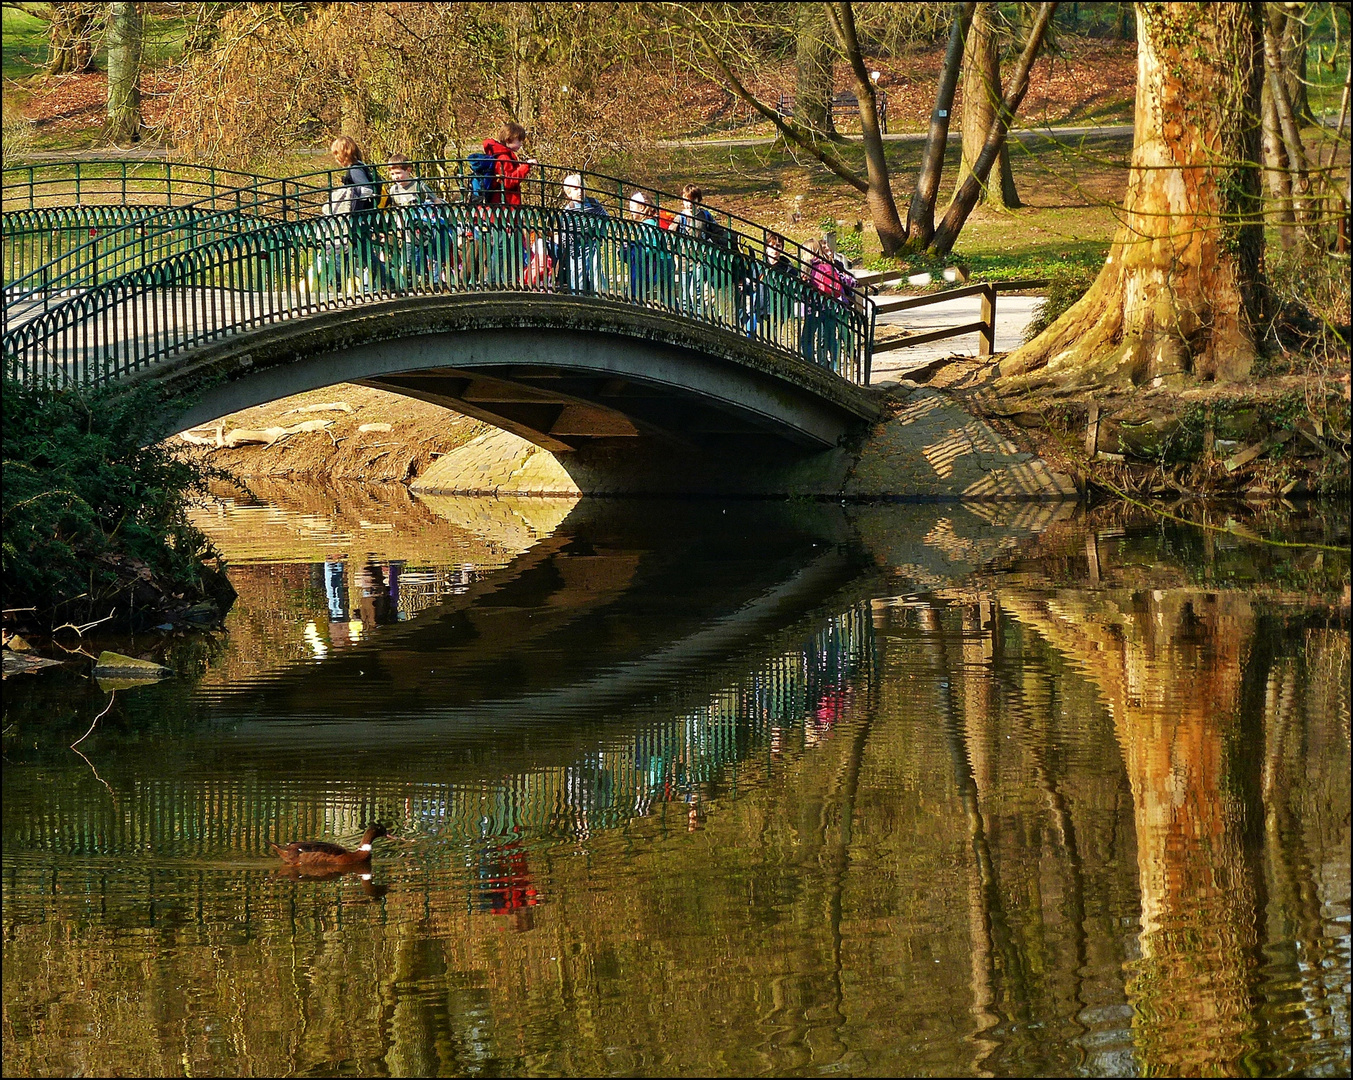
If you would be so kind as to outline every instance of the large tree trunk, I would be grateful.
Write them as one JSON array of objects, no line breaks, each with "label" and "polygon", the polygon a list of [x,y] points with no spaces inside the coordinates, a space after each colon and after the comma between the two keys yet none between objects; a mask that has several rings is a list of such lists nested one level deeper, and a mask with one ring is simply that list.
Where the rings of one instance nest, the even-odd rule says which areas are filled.
[{"label": "large tree trunk", "polygon": [[956,5],[955,15],[937,90],[935,107],[932,114],[922,161],[908,213],[907,228],[907,244],[914,249],[923,251],[930,243],[934,230],[934,212],[939,189],[954,97],[961,68],[965,42],[976,6],[975,1]]},{"label": "large tree trunk", "polygon": [[1005,144],[1009,126],[1026,93],[1034,59],[1041,45],[1049,23],[1057,7],[1057,3],[1045,3],[1040,6],[1032,25],[1012,79],[1010,91],[999,104],[983,145],[968,176],[956,190],[943,219],[936,229],[929,250],[933,257],[943,258],[950,252],[967,219],[982,193],[991,169]]},{"label": "large tree trunk", "polygon": [[108,89],[106,137],[114,144],[131,143],[139,138],[141,127],[139,84],[143,35],[141,14],[136,3],[119,2],[110,4],[107,35],[108,55]]},{"label": "large tree trunk", "polygon": [[86,74],[94,69],[94,56],[93,37],[96,20],[95,4],[91,3],[60,0],[49,5],[49,52],[48,75]]},{"label": "large tree trunk", "polygon": [[1041,368],[1040,380],[1078,385],[1129,381],[1134,384],[1169,376],[1192,375],[1205,379],[1238,380],[1248,376],[1255,354],[1253,327],[1260,314],[1259,260],[1262,249],[1262,220],[1258,186],[1260,83],[1262,75],[1261,13],[1258,3],[1138,3],[1139,36],[1134,149],[1120,226],[1101,274],[1086,295],[1041,335],[1009,356],[1001,365],[1002,375],[1022,375]]},{"label": "large tree trunk", "polygon": [[[999,66],[999,57],[992,19],[994,4],[985,1],[977,4],[966,45],[963,64],[962,155],[955,189],[959,188],[972,170],[991,127],[1003,95]],[[993,206],[1003,208],[1021,206],[1014,184],[1009,155],[1009,145],[1005,143],[999,153],[1000,182],[984,189],[982,200]]]},{"label": "large tree trunk", "polygon": [[796,46],[796,75],[794,113],[799,122],[822,138],[839,138],[832,117],[832,103],[834,95],[834,49],[826,19],[819,5],[804,3],[799,6],[798,36]]}]

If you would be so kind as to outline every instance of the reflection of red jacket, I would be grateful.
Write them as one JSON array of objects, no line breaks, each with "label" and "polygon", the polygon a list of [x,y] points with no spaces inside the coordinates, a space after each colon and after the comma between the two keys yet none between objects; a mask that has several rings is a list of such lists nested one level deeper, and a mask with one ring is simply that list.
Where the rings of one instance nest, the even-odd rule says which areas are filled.
[{"label": "reflection of red jacket", "polygon": [[495,158],[495,172],[499,179],[495,188],[490,194],[488,200],[489,204],[505,204],[511,206],[521,206],[520,182],[529,172],[530,165],[519,160],[511,149],[494,139],[486,139],[483,145],[484,152]]}]

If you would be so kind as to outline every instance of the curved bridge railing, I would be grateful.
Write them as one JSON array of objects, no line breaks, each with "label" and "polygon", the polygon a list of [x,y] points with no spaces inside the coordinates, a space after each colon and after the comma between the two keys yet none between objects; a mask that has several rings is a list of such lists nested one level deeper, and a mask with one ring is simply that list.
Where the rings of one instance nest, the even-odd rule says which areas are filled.
[{"label": "curved bridge railing", "polygon": [[[40,300],[45,308],[54,296],[92,287],[229,235],[319,215],[331,191],[340,184],[341,170],[327,169],[294,177],[280,178],[175,163],[126,161],[14,167],[4,171],[4,214],[0,216],[0,264],[6,302]],[[611,176],[583,171],[584,190],[613,216],[624,216],[630,196],[642,191],[653,213],[665,224],[681,207],[681,197]],[[437,202],[472,206],[476,200],[473,164],[469,159],[435,159],[413,164],[424,193]],[[535,164],[513,191],[522,206],[550,210],[564,202],[563,180],[575,170],[560,166]],[[706,208],[729,245],[762,252],[769,233],[761,225],[717,208]],[[797,244],[782,241],[786,256],[803,268],[809,254]],[[62,197],[76,199],[75,206],[58,202]]]},{"label": "curved bridge railing", "polygon": [[745,245],[682,235],[633,220],[558,209],[425,204],[413,207],[268,224],[185,251],[64,300],[3,334],[3,350],[9,373],[26,381],[90,385],[107,383],[235,333],[341,308],[355,308],[400,297],[442,293],[566,294],[601,298],[613,304],[660,311],[749,338],[773,349],[827,368],[853,383],[867,383],[873,312],[869,299],[836,299],[816,291],[797,273],[768,268],[762,255]]},{"label": "curved bridge railing", "polygon": [[[148,177],[126,167],[149,163],[101,162],[107,175],[80,175],[80,166],[63,166],[57,175],[36,174],[36,166],[5,170],[4,212],[0,217],[0,270],[6,302],[50,299],[68,290],[89,288],[228,234],[246,231],[277,220],[294,220],[323,202],[327,189],[314,190],[302,179],[280,178],[202,167],[157,163]],[[78,201],[73,204],[52,202],[63,194]]]}]

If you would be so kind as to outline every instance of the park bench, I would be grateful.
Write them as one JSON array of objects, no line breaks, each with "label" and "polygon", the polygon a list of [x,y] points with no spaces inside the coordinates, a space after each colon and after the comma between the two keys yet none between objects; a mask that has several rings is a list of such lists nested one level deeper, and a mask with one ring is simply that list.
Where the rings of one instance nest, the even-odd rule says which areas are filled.
[{"label": "park bench", "polygon": [[[834,96],[831,105],[831,114],[834,124],[839,116],[844,117],[858,118],[859,101],[856,93],[844,91]],[[888,134],[887,107],[887,92],[883,90],[875,90],[875,96],[881,133]],[[777,97],[776,112],[783,117],[792,117],[794,113],[795,95],[782,93]]]}]

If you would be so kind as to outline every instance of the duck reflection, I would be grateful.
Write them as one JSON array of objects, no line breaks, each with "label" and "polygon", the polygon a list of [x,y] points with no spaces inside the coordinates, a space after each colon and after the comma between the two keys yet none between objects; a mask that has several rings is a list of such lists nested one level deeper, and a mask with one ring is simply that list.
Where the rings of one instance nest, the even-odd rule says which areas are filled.
[{"label": "duck reflection", "polygon": [[360,869],[308,870],[299,866],[287,865],[276,870],[273,877],[299,882],[327,882],[349,877],[355,878],[365,896],[371,899],[380,899],[388,893],[389,885],[375,883],[370,868]]}]

